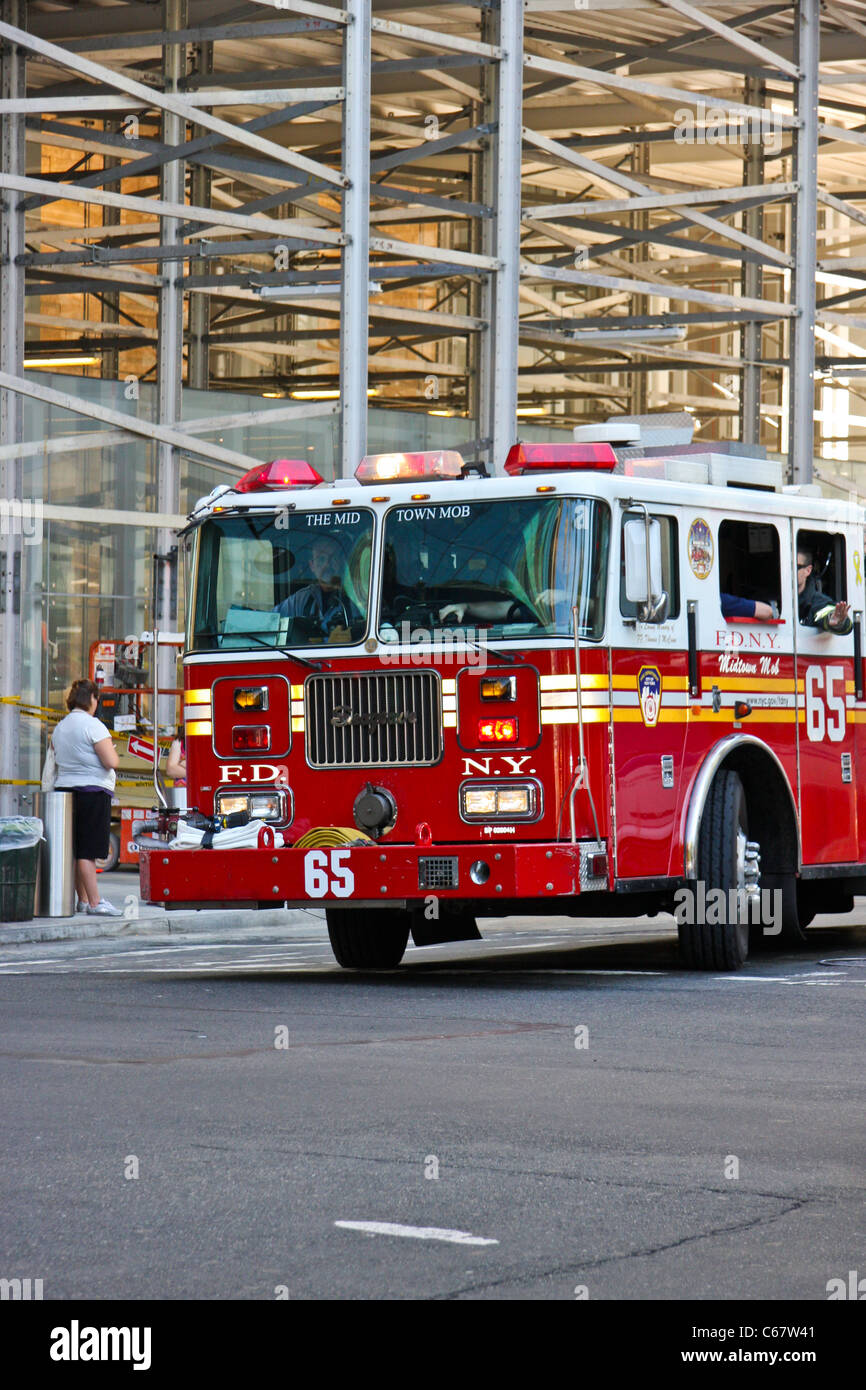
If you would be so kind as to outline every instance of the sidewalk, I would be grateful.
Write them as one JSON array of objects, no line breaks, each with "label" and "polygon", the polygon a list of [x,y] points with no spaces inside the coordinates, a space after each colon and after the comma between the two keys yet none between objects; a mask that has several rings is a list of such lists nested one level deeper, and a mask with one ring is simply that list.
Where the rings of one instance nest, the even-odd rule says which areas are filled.
[{"label": "sidewalk", "polygon": [[206,934],[247,931],[252,928],[273,930],[304,925],[324,926],[324,912],[314,909],[234,909],[167,912],[164,907],[141,902],[138,872],[120,869],[99,876],[99,891],[125,916],[104,918],[78,914],[68,918],[35,918],[28,922],[0,923],[0,944],[49,942],[56,941],[198,933]]}]

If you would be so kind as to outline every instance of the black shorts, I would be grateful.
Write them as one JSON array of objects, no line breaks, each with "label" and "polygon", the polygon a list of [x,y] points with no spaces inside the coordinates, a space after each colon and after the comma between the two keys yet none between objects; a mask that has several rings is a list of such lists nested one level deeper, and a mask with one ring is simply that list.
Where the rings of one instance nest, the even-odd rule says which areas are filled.
[{"label": "black shorts", "polygon": [[73,854],[75,859],[97,860],[106,857],[109,851],[111,814],[111,795],[106,791],[93,791],[73,789]]}]

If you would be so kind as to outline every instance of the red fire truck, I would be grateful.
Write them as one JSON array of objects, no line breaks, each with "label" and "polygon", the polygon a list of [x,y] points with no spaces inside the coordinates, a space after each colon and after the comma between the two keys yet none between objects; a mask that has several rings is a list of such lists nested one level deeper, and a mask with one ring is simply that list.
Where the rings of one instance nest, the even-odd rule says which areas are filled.
[{"label": "red fire truck", "polygon": [[[781,483],[781,466],[765,459],[614,448],[591,432],[573,444],[518,444],[509,452],[505,476],[488,477],[449,451],[368,456],[351,479],[323,482],[306,461],[265,463],[200,503],[187,529],[192,578],[184,672],[189,806],[207,817],[249,816],[276,832],[241,848],[191,847],[176,840],[172,820],[142,854],[143,895],[168,907],[323,906],[337,961],[355,968],[396,967],[408,945],[477,938],[476,918],[529,913],[593,918],[673,911],[683,892],[696,894],[698,910],[677,915],[683,961],[697,969],[736,970],[754,943],[798,942],[816,912],[846,912],[866,889],[866,779],[862,774],[865,709],[862,651],[864,512]],[[800,620],[806,584],[851,608],[839,631]],[[755,906],[772,894],[779,920],[717,910],[725,895]]]}]

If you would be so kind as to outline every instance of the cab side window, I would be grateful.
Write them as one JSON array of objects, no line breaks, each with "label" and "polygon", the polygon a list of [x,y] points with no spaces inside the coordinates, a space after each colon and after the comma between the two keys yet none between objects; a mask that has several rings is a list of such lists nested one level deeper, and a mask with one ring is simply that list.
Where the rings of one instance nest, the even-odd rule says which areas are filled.
[{"label": "cab side window", "polygon": [[783,613],[779,535],[775,526],[753,521],[726,520],[721,522],[718,534],[718,575],[720,604],[730,607],[729,598],[775,604],[779,615]]},{"label": "cab side window", "polygon": [[808,611],[815,608],[814,595],[821,594],[826,595],[829,602],[847,601],[847,576],[845,538],[842,534],[808,530],[798,530],[796,539],[797,553],[797,582],[801,623],[812,626]]},{"label": "cab side window", "polygon": [[[661,531],[662,563],[662,587],[668,595],[667,619],[678,618],[680,611],[678,544],[678,525],[674,517],[652,513],[652,520],[659,523]],[[621,533],[620,613],[626,618],[636,620],[639,604],[626,599],[625,576],[625,551],[624,538]],[[628,517],[623,518],[623,528]]]}]

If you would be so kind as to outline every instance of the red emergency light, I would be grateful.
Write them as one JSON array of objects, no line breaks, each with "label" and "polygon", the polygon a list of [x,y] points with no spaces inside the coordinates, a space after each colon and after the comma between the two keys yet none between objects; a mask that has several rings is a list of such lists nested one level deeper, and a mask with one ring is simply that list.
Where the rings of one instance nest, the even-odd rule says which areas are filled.
[{"label": "red emergency light", "polygon": [[247,472],[234,486],[234,491],[244,493],[270,488],[311,487],[323,482],[322,478],[307,460],[280,459],[258,465]]},{"label": "red emergency light", "polygon": [[266,726],[251,726],[235,726],[232,730],[231,737],[232,749],[236,751],[268,751],[270,744],[270,729]]},{"label": "red emergency light", "polygon": [[478,743],[503,742],[512,743],[518,740],[519,727],[517,718],[485,718],[478,721]]},{"label": "red emergency light", "polygon": [[356,470],[355,475],[359,482],[366,484],[387,481],[403,481],[445,479],[456,479],[461,477],[465,466],[463,458],[458,451],[449,449],[427,451],[383,453],[365,456]]},{"label": "red emergency light", "polygon": [[589,469],[612,472],[616,464],[616,456],[610,444],[605,442],[589,443],[519,443],[511,446],[505,462],[505,472],[511,475],[518,475],[533,471],[550,471],[560,469]]}]

